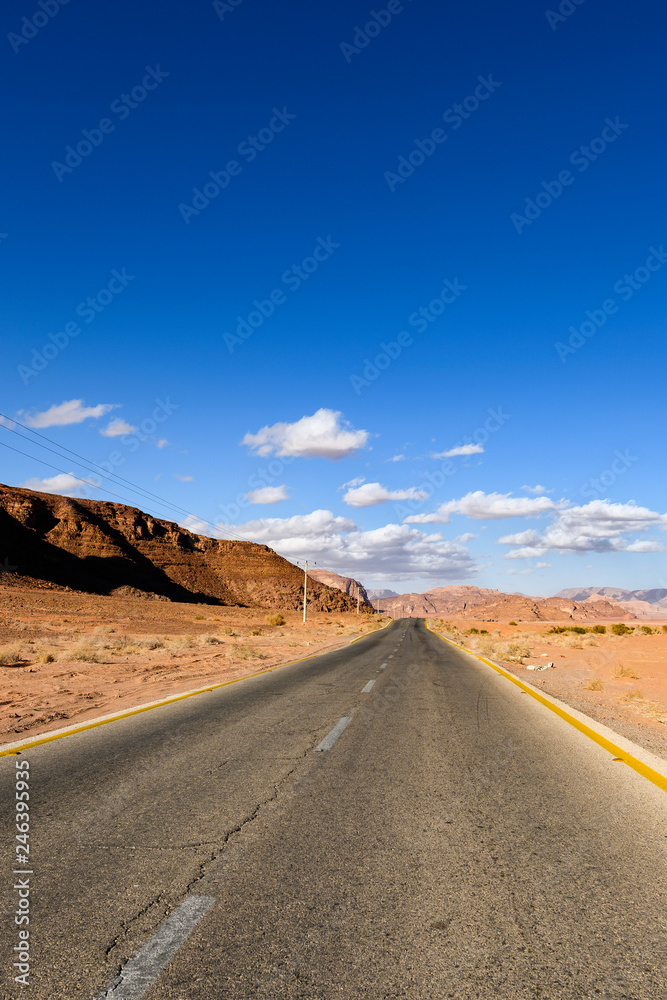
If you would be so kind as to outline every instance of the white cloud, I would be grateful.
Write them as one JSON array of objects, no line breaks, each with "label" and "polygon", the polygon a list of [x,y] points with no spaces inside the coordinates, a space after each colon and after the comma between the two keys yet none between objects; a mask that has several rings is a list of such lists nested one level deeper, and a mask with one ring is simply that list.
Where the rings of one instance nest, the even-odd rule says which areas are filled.
[{"label": "white cloud", "polygon": [[545,494],[547,491],[545,487],[539,484],[534,486],[525,485],[521,487],[522,490],[531,494],[540,496]]},{"label": "white cloud", "polygon": [[251,504],[272,504],[289,499],[289,494],[286,485],[281,485],[277,486],[269,486],[256,489],[247,494],[247,498]]},{"label": "white cloud", "polygon": [[465,456],[475,454],[479,454],[484,452],[484,448],[482,444],[468,444],[466,445],[458,446],[440,453],[433,453],[431,457],[435,459],[440,459],[459,456]]},{"label": "white cloud", "polygon": [[194,481],[194,477],[190,475],[173,474],[173,477],[177,479],[182,482],[190,482]]},{"label": "white cloud", "polygon": [[341,412],[322,408],[310,416],[305,416],[293,423],[279,423],[261,428],[256,434],[246,433],[241,443],[262,456],[273,454],[280,456],[307,457],[321,457],[336,460],[349,456],[367,444],[370,436],[367,430],[354,430],[347,422],[341,421]]},{"label": "white cloud", "polygon": [[543,533],[531,530],[501,537],[498,543],[517,547],[504,558],[526,558],[539,557],[550,551],[567,552],[650,552],[663,551],[664,547],[661,542],[649,539],[629,540],[625,536],[631,532],[646,531],[654,527],[667,527],[667,515],[663,515],[632,503],[613,503],[607,500],[596,500],[582,506],[561,509]]},{"label": "white cloud", "polygon": [[100,485],[99,481],[93,478],[85,479],[85,478],[63,473],[55,476],[42,479],[36,478],[31,478],[19,484],[19,487],[41,492],[58,494],[66,496],[77,496],[88,487],[99,489]]},{"label": "white cloud", "polygon": [[406,460],[406,456],[403,454],[397,454],[386,460],[388,462],[397,462]]},{"label": "white cloud", "polygon": [[159,450],[163,448],[169,444],[168,440],[166,438],[162,438],[157,442],[156,446]]},{"label": "white cloud", "polygon": [[449,501],[441,505],[434,513],[413,515],[406,517],[404,523],[449,523],[453,514],[458,513],[473,519],[498,519],[514,517],[533,517],[559,508],[562,504],[558,504],[546,497],[533,498],[523,497],[514,497],[510,494],[491,493],[486,495],[482,490],[469,493],[461,499]]},{"label": "white cloud", "polygon": [[25,413],[19,411],[28,425],[32,427],[46,428],[53,426],[63,426],[80,423],[89,418],[100,419],[119,404],[101,404],[91,407],[86,407],[81,399],[75,399],[50,407],[47,411]]},{"label": "white cloud", "polygon": [[362,575],[380,582],[401,579],[459,580],[468,578],[476,572],[475,562],[465,548],[459,544],[446,540],[439,534],[429,534],[404,525],[388,524],[375,530],[360,531],[354,521],[334,515],[330,510],[316,510],[309,514],[283,518],[265,518],[236,525],[217,524],[209,533],[221,538],[240,536],[269,545],[289,559],[313,559],[322,567],[357,577]]},{"label": "white cloud", "polygon": [[535,566],[519,570],[520,569],[513,569],[509,570],[507,575],[530,575],[541,569],[547,568],[551,568],[552,564],[544,562],[538,562]]},{"label": "white cloud", "polygon": [[339,487],[338,487],[336,493],[348,487],[354,487],[358,486],[362,484],[366,481],[364,476],[358,476],[349,481],[344,483]]},{"label": "white cloud", "polygon": [[414,487],[402,490],[389,490],[380,484],[381,483],[367,483],[356,488],[349,489],[343,497],[343,501],[347,504],[354,507],[363,507],[372,506],[384,503],[390,500],[423,500],[428,498],[429,493]]},{"label": "white cloud", "polygon": [[466,544],[470,541],[478,537],[477,535],[473,533],[467,532],[457,537],[456,541],[463,543],[461,544]]},{"label": "white cloud", "polygon": [[212,528],[211,524],[194,515],[189,515],[179,524],[182,528],[196,534],[211,534]]},{"label": "white cloud", "polygon": [[131,425],[121,418],[117,417],[112,419],[106,428],[101,429],[99,432],[102,436],[109,437],[113,437],[125,435],[133,433],[137,430],[137,427]]}]

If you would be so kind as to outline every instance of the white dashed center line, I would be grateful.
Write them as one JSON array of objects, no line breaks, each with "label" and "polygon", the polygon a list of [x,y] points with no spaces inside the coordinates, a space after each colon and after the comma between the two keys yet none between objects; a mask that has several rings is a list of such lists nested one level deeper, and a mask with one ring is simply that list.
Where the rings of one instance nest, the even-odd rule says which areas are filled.
[{"label": "white dashed center line", "polygon": [[153,984],[162,970],[173,957],[214,903],[215,898],[202,896],[189,896],[178,908],[160,927],[152,938],[127,964],[121,971],[119,976],[96,1000],[112,997],[116,1000],[140,1000]]},{"label": "white dashed center line", "polygon": [[362,690],[362,693],[370,693],[373,687],[376,682],[376,679],[372,679],[366,684]]},{"label": "white dashed center line", "polygon": [[315,749],[316,752],[330,750],[352,720],[352,717],[342,717],[329,733]]}]

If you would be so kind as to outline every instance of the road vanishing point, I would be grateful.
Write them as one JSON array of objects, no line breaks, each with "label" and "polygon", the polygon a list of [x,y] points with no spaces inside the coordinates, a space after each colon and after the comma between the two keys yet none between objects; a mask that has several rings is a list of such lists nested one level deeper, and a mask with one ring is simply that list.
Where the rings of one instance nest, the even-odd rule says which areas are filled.
[{"label": "road vanishing point", "polygon": [[[423,619],[404,619],[348,647],[0,758],[5,867],[0,977],[3,1000],[246,1000],[253,997],[298,1000],[480,1000],[662,1000],[667,992],[667,796],[664,790],[486,664],[429,632]],[[20,760],[30,764],[30,985],[14,981],[17,896],[13,872],[15,767]]]}]

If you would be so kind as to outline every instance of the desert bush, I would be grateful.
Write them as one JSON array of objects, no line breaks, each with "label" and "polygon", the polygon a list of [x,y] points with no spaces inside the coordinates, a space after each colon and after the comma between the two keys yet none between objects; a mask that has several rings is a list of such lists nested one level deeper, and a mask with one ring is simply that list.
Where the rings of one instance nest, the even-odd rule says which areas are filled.
[{"label": "desert bush", "polygon": [[99,648],[89,642],[83,641],[76,643],[63,657],[71,660],[92,663],[100,663],[104,661],[100,654]]},{"label": "desert bush", "polygon": [[55,657],[53,653],[46,651],[42,651],[38,653],[38,661],[42,663],[51,663],[55,661]]},{"label": "desert bush", "polygon": [[268,615],[266,619],[267,624],[274,626],[280,626],[285,625],[286,621],[283,615],[279,612],[275,612]]},{"label": "desert bush", "polygon": [[263,633],[262,632],[261,628],[256,628],[252,629],[251,634],[254,636],[259,636]]},{"label": "desert bush", "polygon": [[598,678],[592,678],[584,685],[584,689],[590,691],[600,691],[605,690],[602,681]]},{"label": "desert bush", "polygon": [[621,700],[625,701],[636,700],[643,700],[643,696],[642,692],[638,689],[633,689],[622,696]]},{"label": "desert bush", "polygon": [[480,634],[478,629],[476,628],[470,628],[468,634],[472,635],[475,634],[477,635]]},{"label": "desert bush", "polygon": [[654,630],[650,627],[646,625],[641,625],[640,630],[643,634],[648,635],[649,635],[653,634]]},{"label": "desert bush", "polygon": [[662,631],[663,633],[667,633],[667,625],[662,625]]},{"label": "desert bush", "polygon": [[480,631],[480,635],[487,635],[489,634],[488,630],[482,629]]},{"label": "desert bush", "polygon": [[599,645],[596,641],[592,636],[588,636],[583,640],[582,645],[584,647],[596,647]]},{"label": "desert bush", "polygon": [[215,635],[210,634],[200,637],[200,642],[203,644],[223,644],[223,641],[219,637]]},{"label": "desert bush", "polygon": [[606,634],[606,626],[599,624],[592,626],[590,631],[597,634]]},{"label": "desert bush", "polygon": [[23,658],[21,655],[21,647],[17,644],[10,645],[0,648],[0,665],[7,666],[14,666],[23,662]]},{"label": "desert bush", "polygon": [[508,624],[512,626],[517,626],[518,623],[515,621],[510,621]]},{"label": "desert bush", "polygon": [[618,636],[623,635],[630,633],[632,629],[623,623],[616,623],[611,626],[611,630],[613,634]]},{"label": "desert bush", "polygon": [[233,644],[231,647],[231,653],[232,657],[240,659],[261,659],[266,658],[264,653],[249,645],[241,644]]},{"label": "desert bush", "polygon": [[614,671],[614,677],[619,678],[626,678],[639,679],[639,675],[630,667],[626,666],[620,661]]}]

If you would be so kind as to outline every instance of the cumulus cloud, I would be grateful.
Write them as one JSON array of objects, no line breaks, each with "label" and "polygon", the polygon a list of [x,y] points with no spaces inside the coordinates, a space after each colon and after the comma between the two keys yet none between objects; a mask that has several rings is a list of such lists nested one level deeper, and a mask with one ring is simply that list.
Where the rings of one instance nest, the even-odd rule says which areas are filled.
[{"label": "cumulus cloud", "polygon": [[247,494],[248,501],[252,504],[258,505],[275,503],[289,499],[289,493],[286,485],[280,485],[278,486],[269,486],[256,489]]},{"label": "cumulus cloud", "polygon": [[190,482],[194,481],[194,477],[190,475],[173,474],[174,478],[175,478],[182,482]]},{"label": "cumulus cloud", "polygon": [[47,428],[53,426],[63,426],[80,423],[89,418],[100,419],[119,404],[100,404],[90,407],[85,406],[82,399],[74,399],[51,407],[43,412],[32,411],[26,413],[19,411],[28,425],[35,428]]},{"label": "cumulus cloud", "polygon": [[403,454],[397,454],[386,460],[388,462],[397,462],[406,460],[406,456]]},{"label": "cumulus cloud", "polygon": [[595,500],[585,505],[561,509],[543,533],[531,530],[501,537],[500,544],[516,547],[504,557],[516,559],[539,557],[550,551],[579,553],[584,552],[650,552],[665,551],[661,541],[650,539],[637,539],[630,541],[626,536],[631,533],[646,531],[655,527],[667,528],[667,515],[657,513],[633,503],[613,503],[607,500]]},{"label": "cumulus cloud", "polygon": [[449,523],[453,514],[461,514],[472,519],[484,520],[517,517],[534,517],[549,511],[557,510],[561,505],[546,497],[529,498],[525,497],[514,497],[510,494],[491,493],[486,495],[482,490],[469,493],[461,499],[448,501],[442,504],[435,512],[406,516],[404,523]]},{"label": "cumulus cloud", "polygon": [[20,487],[40,492],[58,494],[66,496],[78,496],[88,487],[99,489],[101,484],[97,479],[77,477],[72,474],[61,473],[55,476],[42,479],[34,477],[18,484]]},{"label": "cumulus cloud", "polygon": [[293,423],[279,423],[261,428],[256,434],[247,433],[241,443],[262,456],[272,455],[298,457],[321,457],[336,460],[349,456],[367,445],[370,435],[367,430],[354,430],[348,422],[341,420],[342,412],[321,408],[310,416],[305,416]]},{"label": "cumulus cloud", "polygon": [[429,493],[414,487],[402,490],[390,490],[376,482],[365,484],[356,488],[349,489],[343,497],[343,501],[350,506],[357,507],[364,507],[377,505],[392,500],[396,501],[416,499],[423,500],[428,498]]},{"label": "cumulus cloud", "polygon": [[441,459],[460,456],[465,456],[475,454],[479,454],[484,452],[484,448],[482,444],[465,444],[467,445],[458,446],[443,452],[437,453],[433,453],[431,457],[435,459]]},{"label": "cumulus cloud", "polygon": [[316,510],[309,514],[282,518],[264,518],[236,525],[217,524],[210,532],[214,537],[229,538],[239,535],[268,545],[290,559],[313,559],[326,568],[352,576],[364,575],[379,581],[406,579],[458,580],[469,578],[477,571],[474,561],[463,545],[444,539],[441,534],[429,534],[406,525],[390,524],[368,531],[360,530],[353,520],[334,515],[330,510]]},{"label": "cumulus cloud", "polygon": [[118,418],[113,418],[107,426],[99,431],[102,436],[111,437],[122,436],[136,432],[137,427],[131,425],[121,418],[117,417]]},{"label": "cumulus cloud", "polygon": [[467,544],[470,541],[478,537],[476,534],[469,532],[463,534],[459,536],[455,539],[463,544]]}]

